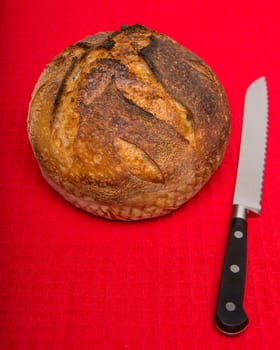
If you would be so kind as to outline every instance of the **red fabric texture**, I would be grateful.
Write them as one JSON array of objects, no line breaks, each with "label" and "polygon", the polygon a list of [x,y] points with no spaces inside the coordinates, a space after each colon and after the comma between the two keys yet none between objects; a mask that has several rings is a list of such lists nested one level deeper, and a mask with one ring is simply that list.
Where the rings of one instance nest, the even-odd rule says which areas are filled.
[{"label": "red fabric texture", "polygon": [[[201,1],[146,1],[72,0],[66,1],[2,0],[0,7],[1,52],[0,59],[1,94],[0,117],[0,191],[1,195],[0,274],[0,350],[62,349],[127,350],[156,350],[279,349],[280,309],[280,264],[279,189],[280,185],[279,140],[279,61],[280,47],[278,2],[269,0]],[[230,142],[221,166],[203,189],[188,203],[172,214],[158,219],[132,223],[112,222],[91,216],[71,206],[52,190],[43,179],[36,163],[27,137],[26,124],[28,105],[33,87],[44,66],[64,48],[88,35],[101,31],[117,30],[121,24],[140,23],[170,36],[205,60],[217,74],[227,93],[232,116]],[[250,320],[249,328],[241,335],[231,338],[219,333],[212,324],[218,285],[227,236],[239,148],[245,90],[251,82],[261,76],[266,76],[269,90],[269,134],[261,216],[248,218],[248,269],[244,304]]]}]

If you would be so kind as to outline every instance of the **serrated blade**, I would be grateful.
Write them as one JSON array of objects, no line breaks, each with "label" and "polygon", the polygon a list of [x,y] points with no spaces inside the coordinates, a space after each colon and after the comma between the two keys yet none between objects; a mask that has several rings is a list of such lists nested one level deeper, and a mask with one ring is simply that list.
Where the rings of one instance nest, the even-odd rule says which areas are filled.
[{"label": "serrated blade", "polygon": [[233,204],[241,206],[249,210],[259,214],[261,210],[261,201],[263,177],[265,163],[266,145],[267,126],[268,118],[268,104],[267,87],[265,78],[261,77],[252,83],[247,90],[245,98],[244,112],[239,160]]}]

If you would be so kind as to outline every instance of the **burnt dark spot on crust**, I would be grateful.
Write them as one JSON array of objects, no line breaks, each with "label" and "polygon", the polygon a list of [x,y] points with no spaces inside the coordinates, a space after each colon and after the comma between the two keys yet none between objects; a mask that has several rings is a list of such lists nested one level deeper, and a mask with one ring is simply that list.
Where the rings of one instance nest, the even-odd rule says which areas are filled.
[{"label": "burnt dark spot on crust", "polygon": [[135,32],[143,31],[147,31],[147,28],[139,24],[129,25],[128,25],[125,24],[120,26],[120,30],[112,32],[110,36],[109,36],[107,40],[113,40],[118,34],[123,33],[127,34],[127,35],[131,34]]},{"label": "burnt dark spot on crust", "polygon": [[110,49],[115,46],[115,41],[113,39],[109,39],[107,40],[99,46],[99,48]]},{"label": "burnt dark spot on crust", "polygon": [[123,31],[127,29],[128,27],[129,29],[129,25],[124,24],[120,26],[120,30]]},{"label": "burnt dark spot on crust", "polygon": [[99,59],[99,62],[103,64],[103,63],[111,67],[115,70],[122,74],[125,73],[127,74],[128,73],[128,69],[120,60],[112,58],[103,58]]},{"label": "burnt dark spot on crust", "polygon": [[113,75],[117,76],[121,78],[125,78],[126,77],[128,73],[128,69],[120,60],[111,58],[99,58],[101,59],[97,59],[97,65],[87,76],[89,79],[91,75],[98,74],[102,74],[111,76]]},{"label": "burnt dark spot on crust", "polygon": [[132,25],[122,25],[120,26],[120,30],[123,31],[127,32],[127,33],[136,31],[140,29],[140,30],[144,30],[147,31],[147,28],[139,24],[136,24]]},{"label": "burnt dark spot on crust", "polygon": [[91,45],[90,43],[81,41],[81,42],[76,43],[74,46],[75,47],[79,47],[87,50],[91,48],[92,47],[92,43]]}]

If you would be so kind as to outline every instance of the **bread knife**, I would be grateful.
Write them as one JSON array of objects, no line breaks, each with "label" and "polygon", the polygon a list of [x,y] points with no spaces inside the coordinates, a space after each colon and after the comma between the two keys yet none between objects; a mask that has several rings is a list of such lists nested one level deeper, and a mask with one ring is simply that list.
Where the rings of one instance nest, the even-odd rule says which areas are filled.
[{"label": "bread knife", "polygon": [[243,303],[244,290],[245,284],[247,252],[247,213],[252,212],[260,215],[261,207],[261,199],[265,161],[267,131],[268,119],[268,104],[267,87],[265,78],[261,77],[253,82],[247,89],[245,99],[241,141],[233,204],[233,210],[221,277],[216,307],[215,318],[215,325],[222,332],[229,335],[239,334],[247,328],[248,324],[248,318],[244,310]]}]

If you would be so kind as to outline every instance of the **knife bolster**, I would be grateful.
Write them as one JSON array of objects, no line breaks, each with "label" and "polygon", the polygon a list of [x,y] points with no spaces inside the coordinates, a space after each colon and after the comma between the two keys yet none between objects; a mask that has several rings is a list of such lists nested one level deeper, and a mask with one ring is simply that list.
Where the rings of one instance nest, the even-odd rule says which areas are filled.
[{"label": "knife bolster", "polygon": [[243,206],[238,204],[234,204],[236,205],[233,205],[233,209],[232,218],[241,218],[245,220],[246,220],[247,212],[247,211],[246,207]]}]

